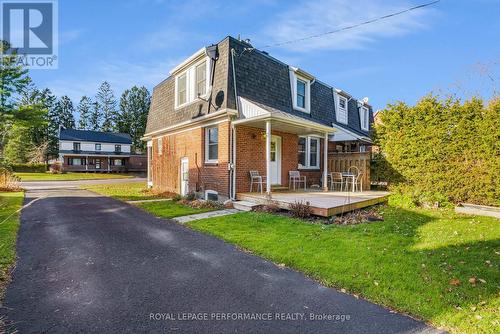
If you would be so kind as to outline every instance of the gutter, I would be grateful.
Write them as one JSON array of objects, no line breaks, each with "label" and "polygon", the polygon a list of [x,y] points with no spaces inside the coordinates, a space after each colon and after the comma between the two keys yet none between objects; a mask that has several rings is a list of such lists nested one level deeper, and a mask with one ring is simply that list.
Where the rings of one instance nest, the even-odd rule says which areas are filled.
[{"label": "gutter", "polygon": [[[236,130],[233,122],[231,121],[230,135],[229,170],[229,191],[230,199],[234,201],[236,198]],[[233,81],[235,104],[237,112],[238,118],[240,118],[240,111],[237,90],[234,57],[235,59],[235,49],[231,47],[231,58]]]}]

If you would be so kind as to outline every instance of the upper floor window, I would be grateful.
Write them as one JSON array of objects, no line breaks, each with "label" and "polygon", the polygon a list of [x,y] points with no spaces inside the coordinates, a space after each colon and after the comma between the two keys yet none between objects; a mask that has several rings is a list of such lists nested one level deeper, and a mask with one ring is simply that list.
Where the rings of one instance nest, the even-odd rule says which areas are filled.
[{"label": "upper floor window", "polygon": [[293,108],[303,112],[310,113],[310,88],[311,84],[310,80],[305,77],[298,74],[292,69],[290,69],[290,75],[292,95],[293,104]]},{"label": "upper floor window", "polygon": [[80,151],[81,149],[81,143],[77,142],[74,142],[73,145],[73,150],[76,151]]},{"label": "upper floor window", "polygon": [[177,106],[184,105],[187,101],[187,73],[185,73],[180,76],[177,79],[176,88],[177,86]]},{"label": "upper floor window", "polygon": [[296,102],[298,107],[305,109],[306,105],[306,82],[300,79],[297,79],[297,100]]},{"label": "upper floor window", "polygon": [[204,61],[204,62],[196,66],[196,95],[197,97],[206,95],[206,61]]},{"label": "upper floor window", "polygon": [[299,137],[298,154],[298,158],[299,168],[310,168],[315,169],[319,168],[320,154],[320,143],[319,138],[311,137]]},{"label": "upper floor window", "polygon": [[96,143],[95,146],[95,151],[101,151],[101,144],[100,143]]},{"label": "upper floor window", "polygon": [[115,152],[121,152],[121,145],[115,145]]},{"label": "upper floor window", "polygon": [[367,131],[369,130],[369,110],[367,107],[363,106],[361,106],[359,110],[360,118],[361,129]]},{"label": "upper floor window", "polygon": [[209,84],[209,67],[210,61],[206,58],[201,61],[194,64],[189,67],[175,77],[175,107],[177,108],[194,101],[198,98],[206,96],[208,92]]},{"label": "upper floor window", "polygon": [[337,94],[337,111],[336,115],[337,121],[341,123],[346,124],[348,123],[348,100],[346,97]]},{"label": "upper floor window", "polygon": [[216,126],[214,127],[209,127],[205,129],[205,162],[213,163],[218,162],[218,127]]}]

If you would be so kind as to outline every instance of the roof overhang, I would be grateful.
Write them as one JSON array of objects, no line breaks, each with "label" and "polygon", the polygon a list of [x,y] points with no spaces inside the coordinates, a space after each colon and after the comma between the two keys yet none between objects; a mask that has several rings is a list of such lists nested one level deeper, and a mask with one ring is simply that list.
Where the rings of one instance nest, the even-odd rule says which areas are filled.
[{"label": "roof overhang", "polygon": [[315,80],[315,77],[311,74],[299,68],[291,66],[288,67],[298,75],[308,80],[313,81]]},{"label": "roof overhang", "polygon": [[368,143],[372,143],[372,141],[370,137],[360,135],[354,132],[342,127],[338,126],[335,124],[331,125],[337,130],[335,134],[331,136],[329,140],[332,141],[354,141],[358,140],[363,141]]},{"label": "roof overhang", "polygon": [[179,72],[180,72],[199,60],[206,56],[206,47],[203,47],[197,51],[178,65],[172,69],[169,73],[171,75],[175,74]]},{"label": "roof overhang", "polygon": [[241,116],[242,118],[232,122],[235,125],[246,125],[259,128],[265,128],[267,122],[271,120],[272,130],[277,131],[302,135],[317,135],[324,136],[324,134],[333,134],[336,130],[336,128],[305,119],[301,117],[277,110],[269,111],[244,98],[239,97],[240,106],[242,111]]}]

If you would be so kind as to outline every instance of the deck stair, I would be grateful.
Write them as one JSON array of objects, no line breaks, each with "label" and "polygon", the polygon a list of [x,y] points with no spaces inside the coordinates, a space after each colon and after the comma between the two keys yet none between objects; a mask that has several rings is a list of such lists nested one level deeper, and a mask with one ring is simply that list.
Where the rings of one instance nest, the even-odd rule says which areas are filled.
[{"label": "deck stair", "polygon": [[237,201],[233,202],[233,207],[236,209],[243,211],[252,211],[254,208],[259,206],[260,204],[255,203],[248,201],[242,200]]}]

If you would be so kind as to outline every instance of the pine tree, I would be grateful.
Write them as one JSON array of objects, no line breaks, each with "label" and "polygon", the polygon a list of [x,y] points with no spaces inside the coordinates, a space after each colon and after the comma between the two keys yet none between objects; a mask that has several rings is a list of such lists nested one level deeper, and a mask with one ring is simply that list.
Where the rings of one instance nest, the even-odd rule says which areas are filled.
[{"label": "pine tree", "polygon": [[57,98],[52,93],[50,89],[46,88],[41,93],[41,99],[42,103],[47,110],[47,129],[46,136],[48,144],[47,155],[47,160],[49,160],[49,157],[56,157],[58,154],[58,133],[59,129],[60,119],[59,115],[56,109],[57,102]]},{"label": "pine tree", "polygon": [[101,128],[101,112],[99,103],[95,100],[91,105],[91,111],[89,121],[89,129],[95,131],[99,131]]},{"label": "pine tree", "polygon": [[79,117],[78,128],[82,130],[89,130],[90,128],[90,124],[92,109],[92,103],[91,99],[86,96],[83,96],[80,101],[77,107],[77,111],[79,115]]},{"label": "pine tree", "polygon": [[128,90],[124,91],[120,100],[120,111],[117,122],[118,131],[130,134],[132,138],[133,148],[138,151],[144,150],[144,142],[140,139],[144,135],[147,119],[147,117],[151,101],[151,97],[149,91],[144,87],[139,87],[135,86]]},{"label": "pine tree", "polygon": [[58,115],[59,119],[59,125],[61,125],[65,128],[75,128],[75,122],[73,112],[74,114],[74,107],[72,102],[70,98],[66,95],[61,97],[59,101],[56,104],[56,111]]},{"label": "pine tree", "polygon": [[117,109],[116,111],[117,103],[114,94],[111,88],[109,83],[105,81],[101,85],[96,96],[96,99],[101,109],[102,119],[103,119],[102,123],[101,130],[107,132],[112,132],[116,130]]}]

